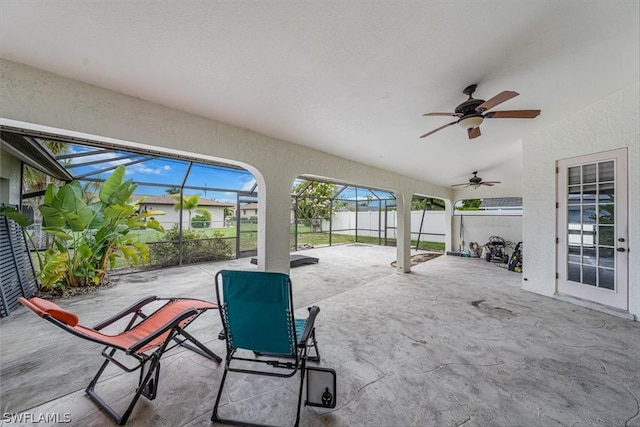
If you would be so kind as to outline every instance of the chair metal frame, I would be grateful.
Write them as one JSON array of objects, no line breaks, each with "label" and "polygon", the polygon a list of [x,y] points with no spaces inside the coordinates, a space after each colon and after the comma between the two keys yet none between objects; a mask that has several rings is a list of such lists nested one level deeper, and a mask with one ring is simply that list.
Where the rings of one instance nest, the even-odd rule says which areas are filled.
[{"label": "chair metal frame", "polygon": [[[93,327],[86,327],[79,324],[77,315],[61,308],[54,303],[36,297],[29,299],[19,298],[20,303],[44,319],[76,336],[105,346],[101,353],[105,360],[85,391],[89,398],[109,415],[113,421],[119,425],[125,425],[141,395],[150,400],[156,399],[160,367],[160,360],[164,353],[180,345],[219,363],[223,360],[185,330],[187,326],[208,309],[216,309],[217,305],[203,300],[182,298],[163,298],[151,296],[137,302]],[[129,374],[140,369],[138,386],[131,402],[123,413],[119,415],[95,390],[95,386],[110,362]],[[100,332],[105,328],[119,321],[128,322],[122,332],[112,335]],[[115,358],[119,352],[132,357],[137,362],[132,367]],[[146,314],[144,310],[150,303],[165,302],[162,306]]]},{"label": "chair metal frame", "polygon": [[[218,337],[225,340],[227,352],[223,374],[212,414],[211,421],[229,424],[247,426],[258,426],[263,425],[245,421],[223,418],[218,415],[218,409],[228,372],[251,374],[266,376],[287,378],[295,376],[300,371],[300,383],[295,425],[299,425],[302,400],[307,360],[316,362],[320,361],[315,332],[315,320],[320,311],[320,307],[314,306],[308,308],[309,314],[306,319],[294,319],[293,312],[292,284],[288,275],[281,273],[253,272],[242,271],[241,274],[254,274],[258,277],[264,274],[285,276],[288,284],[289,304],[288,319],[290,331],[295,331],[290,336],[292,352],[288,353],[268,353],[257,351],[252,348],[234,346],[232,337],[229,330],[229,322],[225,308],[224,295],[220,294],[225,275],[234,274],[234,270],[221,270],[215,275],[216,293],[217,301],[222,323],[224,329]],[[285,372],[277,372],[273,370],[240,368],[232,366],[232,362],[242,362],[266,365],[272,368],[280,368]],[[235,354],[239,349],[253,351],[255,358],[242,357]],[[309,348],[314,348],[315,356],[309,355]],[[297,330],[301,332],[299,340]],[[280,359],[294,359],[284,361]]]}]

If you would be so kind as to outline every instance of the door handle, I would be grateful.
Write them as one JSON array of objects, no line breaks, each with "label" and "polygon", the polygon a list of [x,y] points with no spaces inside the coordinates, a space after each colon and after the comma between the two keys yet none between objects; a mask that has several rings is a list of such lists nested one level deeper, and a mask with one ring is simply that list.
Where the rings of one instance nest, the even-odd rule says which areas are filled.
[{"label": "door handle", "polygon": [[624,252],[626,251],[625,248],[617,248],[616,251],[620,252]]}]

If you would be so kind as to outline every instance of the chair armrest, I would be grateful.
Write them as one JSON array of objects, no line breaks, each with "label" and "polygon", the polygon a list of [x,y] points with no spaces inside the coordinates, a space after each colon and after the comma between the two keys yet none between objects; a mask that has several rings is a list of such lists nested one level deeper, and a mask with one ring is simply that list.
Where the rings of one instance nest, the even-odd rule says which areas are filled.
[{"label": "chair armrest", "polygon": [[107,326],[108,326],[129,315],[136,312],[146,305],[159,299],[158,297],[154,296],[150,296],[135,303],[129,307],[114,315],[98,324],[93,327],[93,329],[98,330],[102,329]]},{"label": "chair armrest", "polygon": [[309,315],[306,321],[305,326],[300,342],[298,345],[299,347],[306,346],[306,342],[307,342],[313,330],[314,326],[315,320],[321,309],[317,306],[313,306],[308,308],[309,312]]}]

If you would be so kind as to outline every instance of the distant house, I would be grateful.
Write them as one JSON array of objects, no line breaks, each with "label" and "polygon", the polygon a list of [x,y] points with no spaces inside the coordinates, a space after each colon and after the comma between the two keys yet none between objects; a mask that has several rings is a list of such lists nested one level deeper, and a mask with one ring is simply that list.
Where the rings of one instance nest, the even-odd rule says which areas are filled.
[{"label": "distant house", "polygon": [[258,213],[258,204],[256,203],[248,203],[240,206],[239,212],[239,216],[242,218],[246,218],[257,217]]},{"label": "distant house", "polygon": [[[165,229],[169,229],[180,222],[180,212],[175,210],[174,207],[178,201],[172,196],[142,196],[134,195],[134,201],[140,205],[141,211],[163,211],[164,215],[159,215],[155,218],[162,224]],[[233,210],[236,206],[231,203],[221,202],[200,197],[198,204],[197,209],[206,209],[211,215],[211,223],[210,228],[221,228],[225,226],[225,208]],[[189,228],[189,215],[188,211],[184,211],[182,220],[183,228]],[[191,213],[191,219],[198,214],[195,209]]]},{"label": "distant house", "polygon": [[505,197],[503,198],[489,198],[483,199],[479,206],[479,210],[491,212],[507,212],[517,214],[522,214],[523,202],[521,197]]},{"label": "distant house", "polygon": [[[239,213],[240,218],[252,219],[253,218],[255,219],[258,215],[258,203],[248,203],[240,206]],[[294,223],[295,219],[295,213],[292,209],[290,216],[291,223]],[[235,214],[235,206],[233,206],[234,216]]]},{"label": "distant house", "polygon": [[466,209],[462,200],[457,201],[454,207],[455,211],[454,214],[464,216],[523,216],[523,202],[521,197],[506,197],[502,198],[469,199],[471,201],[479,201],[477,208],[473,208],[471,203]]}]

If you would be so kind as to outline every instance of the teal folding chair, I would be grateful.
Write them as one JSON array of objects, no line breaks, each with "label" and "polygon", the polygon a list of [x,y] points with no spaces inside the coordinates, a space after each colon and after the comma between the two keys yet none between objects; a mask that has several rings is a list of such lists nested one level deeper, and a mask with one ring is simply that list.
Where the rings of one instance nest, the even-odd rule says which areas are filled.
[{"label": "teal folding chair", "polygon": [[[220,337],[226,340],[227,353],[224,373],[222,377],[211,420],[224,423],[240,425],[259,425],[251,422],[221,418],[218,414],[220,400],[228,373],[233,372],[278,377],[294,377],[299,371],[300,383],[295,426],[299,424],[306,365],[307,360],[320,361],[315,334],[314,322],[320,310],[317,306],[310,307],[308,317],[304,319],[294,319],[290,276],[281,273],[221,270],[215,277],[218,305],[223,327]],[[312,358],[309,354],[311,347],[315,354]]]}]

